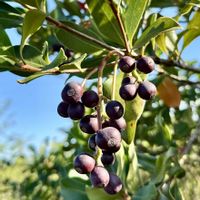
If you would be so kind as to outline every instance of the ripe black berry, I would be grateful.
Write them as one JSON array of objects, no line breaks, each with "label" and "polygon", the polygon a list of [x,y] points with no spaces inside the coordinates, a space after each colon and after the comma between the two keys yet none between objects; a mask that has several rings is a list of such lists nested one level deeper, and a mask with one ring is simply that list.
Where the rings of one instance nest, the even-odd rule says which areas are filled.
[{"label": "ripe black berry", "polygon": [[124,78],[123,77],[122,84],[122,85],[125,84],[135,84],[136,82],[136,78],[132,76],[128,76]]},{"label": "ripe black berry", "polygon": [[98,129],[98,120],[96,116],[91,115],[87,115],[83,117],[80,121],[80,129],[84,132],[90,134],[91,134],[95,133]]},{"label": "ripe black berry", "polygon": [[156,86],[152,83],[148,81],[143,81],[145,82],[140,83],[137,92],[138,90],[138,94],[142,99],[149,100],[154,96],[156,95],[157,91]]},{"label": "ripe black berry", "polygon": [[69,104],[68,109],[68,114],[70,118],[74,120],[78,120],[82,118],[84,115],[84,111],[85,113],[84,105],[80,102],[75,103]]},{"label": "ripe black berry", "polygon": [[122,117],[123,113],[124,115],[124,110],[122,104],[120,102],[116,101],[111,101],[107,103],[106,108],[106,114],[112,119],[117,119],[121,117]]},{"label": "ripe black berry", "polygon": [[137,62],[137,69],[142,72],[146,74],[147,74],[153,71],[154,69],[154,64],[155,66],[154,60],[150,57],[144,56],[140,58],[139,58]]},{"label": "ripe black berry", "polygon": [[109,174],[108,172],[104,167],[100,166],[96,166],[93,170],[90,175],[90,179],[93,186],[96,187],[104,187],[108,184],[109,180],[110,176],[109,178]]},{"label": "ripe black berry", "polygon": [[137,95],[137,91],[138,85],[137,83],[133,84],[123,84],[120,88],[119,93],[122,99],[126,100],[124,101],[129,101],[134,99]]},{"label": "ripe black berry", "polygon": [[96,106],[97,106],[98,102],[99,102],[99,98],[96,92],[91,90],[86,91],[84,92],[82,97],[81,99],[83,104],[87,107],[92,108]]},{"label": "ripe black berry", "polygon": [[101,161],[103,164],[104,165],[110,165],[114,164],[115,160],[115,156],[114,153],[106,151],[103,151],[103,153],[101,157]]},{"label": "ripe black berry", "polygon": [[96,144],[103,150],[109,151],[112,152],[116,152],[120,149],[121,143],[121,135],[118,129],[117,129],[113,127],[107,127],[98,131],[96,137]]},{"label": "ripe black berry", "polygon": [[104,189],[107,193],[112,195],[117,193],[120,192],[121,188],[122,190],[122,183],[119,177],[113,173],[109,173],[110,179],[109,177],[109,182],[105,188],[104,186]]},{"label": "ripe black berry", "polygon": [[110,126],[110,121],[106,120],[102,123],[102,128],[105,128]]},{"label": "ripe black berry", "polygon": [[96,134],[94,134],[89,138],[88,143],[88,145],[91,150],[95,151],[96,149],[96,141],[95,140]]},{"label": "ripe black berry", "polygon": [[111,118],[109,122],[110,126],[117,128],[120,132],[124,131],[126,128],[126,120],[122,117],[121,118],[114,120],[112,119]]},{"label": "ripe black berry", "polygon": [[121,58],[119,62],[119,68],[120,68],[122,72],[126,73],[130,73],[135,67],[135,61],[136,63],[135,59],[129,56],[125,56]]},{"label": "ripe black berry", "polygon": [[80,154],[75,158],[74,163],[74,167],[77,172],[81,174],[84,174],[89,173],[94,169],[95,165],[95,163],[96,163],[94,158],[90,155],[86,153],[82,153]]},{"label": "ripe black berry", "polygon": [[68,116],[68,108],[69,104],[65,102],[62,102],[58,105],[57,110],[58,114],[62,117],[67,118]]},{"label": "ripe black berry", "polygon": [[68,83],[67,83],[63,89],[61,94],[63,101],[70,103],[74,103],[79,101],[81,98],[83,93],[83,89],[81,85],[75,82],[70,82]]}]

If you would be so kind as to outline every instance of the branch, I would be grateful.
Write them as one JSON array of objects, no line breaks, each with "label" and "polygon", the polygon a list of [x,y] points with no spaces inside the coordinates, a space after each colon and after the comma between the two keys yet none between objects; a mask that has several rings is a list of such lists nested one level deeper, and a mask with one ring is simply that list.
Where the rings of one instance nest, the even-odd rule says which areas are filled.
[{"label": "branch", "polygon": [[161,69],[157,69],[156,71],[160,74],[163,74],[169,77],[178,82],[180,82],[186,85],[196,85],[200,87],[200,81],[196,81],[196,82],[184,79],[180,77],[173,74],[170,74],[165,71]]},{"label": "branch", "polygon": [[162,59],[156,56],[152,56],[152,57],[156,64],[161,64],[167,67],[171,67],[175,66],[182,69],[196,73],[200,73],[200,69],[199,68],[195,68],[190,66],[183,62],[170,60],[171,59],[166,60],[168,59]]},{"label": "branch", "polygon": [[85,40],[91,41],[104,48],[110,51],[116,51],[121,55],[125,54],[124,53],[118,49],[103,42],[98,40],[97,39],[92,37],[92,36],[87,35],[72,28],[58,21],[57,21],[49,16],[48,17],[47,15],[46,20],[49,22],[53,24],[57,27],[62,29],[66,31],[74,34],[75,35],[76,35],[80,38],[87,39]]},{"label": "branch", "polygon": [[186,146],[185,147],[182,152],[182,155],[188,154],[190,151],[194,142],[195,142],[200,135],[200,121],[199,121],[196,128],[192,134],[191,135]]},{"label": "branch", "polygon": [[131,50],[127,36],[125,30],[124,26],[122,22],[120,14],[116,8],[113,2],[113,0],[109,0],[110,6],[116,18],[120,28],[123,38],[126,48],[127,52],[130,53],[131,51]]}]

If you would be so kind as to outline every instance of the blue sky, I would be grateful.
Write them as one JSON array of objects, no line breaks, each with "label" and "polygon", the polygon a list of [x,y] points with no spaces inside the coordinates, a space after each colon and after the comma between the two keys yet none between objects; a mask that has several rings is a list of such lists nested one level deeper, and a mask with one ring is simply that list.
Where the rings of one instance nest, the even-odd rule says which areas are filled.
[{"label": "blue sky", "polygon": [[[66,76],[48,76],[37,79],[28,84],[21,85],[16,82],[20,77],[10,73],[6,72],[0,74],[0,108],[4,101],[8,100],[12,101],[8,110],[11,115],[11,122],[14,121],[14,122],[9,129],[10,133],[15,135],[20,138],[27,141],[27,143],[32,143],[38,146],[44,139],[44,138],[48,137],[54,140],[61,140],[65,137],[59,130],[59,128],[63,127],[67,129],[71,124],[70,120],[59,117],[56,110],[58,104],[61,100],[60,94],[65,82]],[[200,62],[199,52],[200,48],[200,39],[196,39],[183,53],[183,58],[187,60],[197,60]],[[7,31],[13,44],[20,44],[20,38],[16,34],[15,30],[11,29]],[[168,11],[166,14],[169,15],[172,13]]]}]

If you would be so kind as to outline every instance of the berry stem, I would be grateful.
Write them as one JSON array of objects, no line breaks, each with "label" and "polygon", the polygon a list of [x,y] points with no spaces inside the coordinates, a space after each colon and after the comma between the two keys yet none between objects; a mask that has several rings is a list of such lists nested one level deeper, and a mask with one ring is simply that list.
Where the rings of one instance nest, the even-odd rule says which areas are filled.
[{"label": "berry stem", "polygon": [[97,114],[99,129],[103,128],[102,127],[102,121],[101,112],[101,108],[103,97],[103,71],[105,66],[112,55],[117,54],[119,56],[120,54],[116,51],[111,51],[107,54],[108,55],[104,57],[98,67],[98,87],[97,85],[98,90],[99,102],[97,106]]},{"label": "berry stem", "polygon": [[136,70],[135,68],[132,73],[132,75],[136,78],[138,82],[142,82],[143,81],[141,77]]},{"label": "berry stem", "polygon": [[117,57],[114,68],[113,73],[114,71],[113,75],[112,84],[112,94],[111,99],[114,100],[115,100],[116,85],[117,72],[118,62],[119,57]]},{"label": "berry stem", "polygon": [[98,71],[98,68],[95,68],[92,70],[87,74],[82,82],[81,86],[84,87],[85,85],[87,80],[94,74]]}]

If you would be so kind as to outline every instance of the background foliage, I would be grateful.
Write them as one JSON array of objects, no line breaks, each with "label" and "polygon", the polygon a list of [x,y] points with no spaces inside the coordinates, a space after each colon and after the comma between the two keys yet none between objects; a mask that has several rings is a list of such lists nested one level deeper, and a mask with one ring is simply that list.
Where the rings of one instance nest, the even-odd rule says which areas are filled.
[{"label": "background foliage", "polygon": [[[199,178],[200,174],[198,167],[200,163],[199,156],[199,101],[200,91],[199,68],[195,66],[195,61],[189,61],[182,59],[182,52],[190,43],[200,35],[199,28],[199,10],[200,4],[199,0],[177,1],[117,0],[113,1],[105,0],[88,0],[81,2],[74,0],[55,1],[56,8],[49,13],[48,5],[51,1],[37,0],[19,0],[15,1],[1,0],[0,5],[0,71],[9,71],[22,77],[19,83],[27,83],[42,76],[51,75],[68,74],[68,78],[76,76],[83,78],[98,67],[99,63],[108,52],[114,50],[123,53],[131,49],[132,55],[136,57],[144,53],[152,57],[157,64],[155,72],[147,78],[157,84],[158,94],[154,100],[145,103],[144,113],[143,108],[144,102],[139,98],[129,103],[122,101],[118,94],[119,87],[123,74],[117,74],[116,98],[123,103],[126,109],[125,117],[128,124],[134,124],[134,128],[129,127],[123,134],[123,146],[117,154],[117,160],[112,170],[116,171],[122,180],[124,187],[122,192],[112,197],[106,194],[100,189],[92,189],[87,176],[78,175],[73,169],[73,156],[83,151],[88,151],[87,142],[88,136],[80,131],[76,121],[70,130],[65,130],[66,140],[61,144],[49,144],[48,139],[39,151],[32,146],[29,149],[28,156],[23,153],[18,154],[9,159],[1,159],[0,170],[4,172],[0,179],[1,185],[0,199],[81,199],[85,200],[116,199],[151,200],[158,199],[163,200],[199,199],[198,187],[200,188]],[[116,57],[111,56],[104,71],[104,95],[109,99],[111,95],[112,72]],[[13,47],[5,30],[10,28],[15,28],[21,36],[21,45]],[[163,9],[170,7],[177,8],[173,18],[163,16]],[[97,80],[97,70],[89,79],[93,80],[91,87],[95,87]],[[126,35],[125,39],[118,20],[119,12]],[[3,155],[7,147],[2,146],[1,151]]]}]

